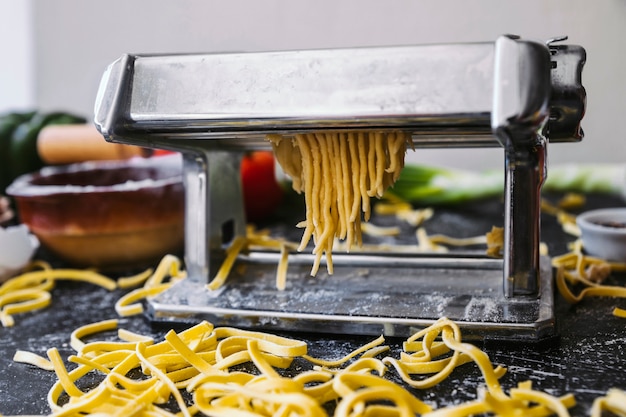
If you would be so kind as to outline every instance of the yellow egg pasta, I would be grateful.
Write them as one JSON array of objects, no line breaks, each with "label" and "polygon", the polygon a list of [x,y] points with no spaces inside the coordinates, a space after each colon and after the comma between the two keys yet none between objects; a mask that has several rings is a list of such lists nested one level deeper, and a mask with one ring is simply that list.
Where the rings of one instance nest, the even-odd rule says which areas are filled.
[{"label": "yellow egg pasta", "polygon": [[[436,252],[448,252],[450,247],[487,245],[487,256],[502,257],[503,234],[502,229],[495,227],[485,235],[462,238],[457,238],[440,234],[428,235],[425,228],[419,226],[416,231],[417,245],[409,244],[400,245],[386,244],[363,244],[359,233],[359,246],[354,248],[347,238],[342,240],[336,236],[331,246],[349,252],[431,253]],[[214,291],[220,288],[225,284],[238,256],[243,252],[260,249],[265,250],[279,251],[279,260],[276,273],[276,288],[283,291],[286,287],[287,273],[289,254],[293,251],[302,249],[298,244],[278,238],[272,238],[267,230],[258,231],[252,226],[248,226],[245,236],[235,238],[226,251],[225,258],[216,275],[207,285],[208,289]],[[384,198],[389,201],[378,203],[373,209],[380,215],[395,215],[399,220],[404,220],[417,227],[433,216],[434,212],[431,208],[426,209],[412,210],[410,205],[395,196],[391,195]],[[360,232],[376,237],[397,235],[400,231],[400,227],[381,227],[366,223],[359,223]],[[142,309],[136,305],[125,313],[129,315],[141,313]],[[321,260],[322,252],[317,252],[314,268],[316,272]],[[332,272],[332,256],[331,252],[326,252],[327,262]],[[298,226],[306,228],[306,220]]]},{"label": "yellow egg pasta", "polygon": [[21,363],[31,364],[45,370],[52,371],[54,370],[54,366],[50,360],[38,355],[31,352],[21,350],[17,350],[13,357],[13,361]]},{"label": "yellow egg pasta", "polygon": [[[431,407],[411,394],[405,389],[399,385],[375,375],[350,372],[342,372],[335,377],[333,387],[342,398],[336,409],[335,416],[345,416],[362,415],[369,412],[364,408],[371,407],[368,403],[376,401],[391,401],[394,405],[393,410],[397,415],[406,416],[422,415],[431,411]],[[374,405],[376,412],[384,411]],[[362,414],[356,414],[357,411]]]},{"label": "yellow egg pasta", "polygon": [[14,290],[0,296],[0,321],[4,327],[10,327],[14,325],[13,315],[44,308],[50,304],[51,295],[48,291],[39,289],[21,289],[19,290]]},{"label": "yellow egg pasta", "polygon": [[70,336],[70,345],[76,352],[80,353],[86,344],[80,339],[86,336],[111,330],[117,329],[118,323],[118,319],[111,319],[104,321],[93,323],[88,324],[75,329]]},{"label": "yellow egg pasta", "polygon": [[115,310],[119,315],[124,317],[131,316],[143,313],[144,309],[140,301],[157,295],[168,289],[177,282],[186,278],[186,272],[181,269],[181,262],[179,258],[173,255],[168,254],[163,257],[154,271],[150,269],[131,277],[118,279],[118,285],[122,288],[129,288],[136,285],[141,285],[141,287],[133,289],[118,300],[115,305]]},{"label": "yellow egg pasta", "polygon": [[376,339],[360,348],[355,350],[342,358],[335,360],[326,360],[312,357],[308,355],[301,355],[310,362],[320,366],[329,367],[336,367],[342,365],[346,363],[351,359],[376,347],[379,347],[385,340],[383,336],[381,336]]},{"label": "yellow egg pasta", "polygon": [[57,348],[50,348],[47,352],[48,357],[53,366],[53,368],[59,379],[59,382],[67,394],[73,397],[80,397],[84,394],[81,390],[76,387],[72,378],[68,372],[58,351]]},{"label": "yellow egg pasta", "polygon": [[597,285],[589,286],[583,289],[577,294],[575,294],[566,282],[566,274],[565,269],[562,267],[557,269],[556,278],[557,287],[561,295],[569,302],[573,304],[579,302],[584,298],[591,296],[626,298],[626,287],[603,285]]},{"label": "yellow egg pasta", "polygon": [[128,342],[144,342],[150,344],[154,342],[153,338],[132,332],[128,330],[120,328],[118,331],[118,337],[122,340]]},{"label": "yellow egg pasta", "polygon": [[[588,297],[611,297],[626,298],[626,290],[623,286],[611,285],[604,285],[603,282],[614,272],[626,272],[626,263],[612,262],[584,254],[583,245],[576,222],[576,216],[565,211],[564,208],[577,207],[585,203],[584,196],[574,195],[566,195],[556,206],[542,200],[542,211],[556,216],[564,231],[579,238],[569,244],[570,252],[552,258],[552,265],[556,270],[556,282],[558,290],[565,300],[572,304],[577,303]],[[626,310],[616,307],[613,311],[614,316],[626,318]]]},{"label": "yellow egg pasta", "polygon": [[404,164],[406,148],[410,141],[410,135],[402,131],[388,132],[351,131],[347,132],[326,132],[299,134],[289,137],[278,135],[268,135],[278,162],[286,173],[291,177],[294,190],[304,193],[306,210],[305,219],[299,226],[305,228],[298,250],[303,251],[313,237],[315,259],[310,275],[316,275],[323,255],[326,255],[327,272],[333,273],[332,251],[335,238],[346,241],[348,249],[362,243],[361,230],[361,219],[368,221],[371,214],[370,197],[383,197],[384,191],[396,181]]},{"label": "yellow egg pasta", "polygon": [[165,283],[150,287],[143,287],[133,290],[122,297],[116,302],[115,307],[116,312],[121,316],[125,317],[140,314],[144,311],[143,306],[139,301],[150,297],[155,296],[172,287],[173,283]]},{"label": "yellow egg pasta", "polygon": [[181,269],[181,262],[179,258],[173,255],[169,254],[162,258],[154,273],[146,280],[144,287],[153,287],[162,284],[165,278],[168,277],[175,279],[181,279],[185,277],[185,273]]},{"label": "yellow egg pasta", "polygon": [[126,289],[138,286],[144,284],[154,273],[153,269],[150,268],[138,274],[132,276],[126,277],[120,277],[117,281],[118,288]]},{"label": "yellow egg pasta", "polygon": [[[335,417],[374,416],[468,416],[478,413],[533,416],[564,415],[576,403],[571,395],[555,397],[533,389],[529,381],[520,383],[507,394],[498,383],[504,369],[492,365],[487,355],[476,346],[461,342],[461,333],[456,323],[444,318],[406,339],[399,359],[373,357],[387,351],[382,335],[338,360],[320,360],[308,356],[306,343],[292,338],[256,331],[214,326],[206,321],[179,332],[170,330],[161,341],[117,328],[118,320],[107,320],[83,326],[72,332],[72,345],[78,351],[67,360],[77,365],[69,372],[55,347],[48,350],[48,360],[35,355],[21,354],[22,362],[33,364],[41,363],[56,373],[58,380],[49,391],[48,400],[53,416],[96,415],[127,416],[191,416],[200,413],[215,416],[327,416],[327,407],[332,405]],[[413,368],[411,373],[436,373],[445,377],[459,365],[474,362],[484,374],[486,392],[475,400],[438,409],[420,399],[419,392],[412,392],[386,375],[400,363]],[[298,367],[294,376],[283,376],[281,369],[287,369],[297,357],[309,363],[312,369]],[[612,411],[619,395],[612,393],[594,407]],[[98,374],[100,382],[95,385],[81,381]],[[107,340],[100,340],[99,335],[107,334]],[[113,339],[116,328],[119,341]]]},{"label": "yellow egg pasta", "polygon": [[504,246],[504,228],[500,227],[493,226],[492,228],[486,235],[487,253],[486,251],[487,256],[496,258],[500,258],[503,256]]},{"label": "yellow egg pasta", "polygon": [[88,270],[64,269],[53,269],[43,262],[34,262],[31,266],[42,270],[31,270],[5,281],[0,287],[0,321],[3,327],[9,327],[14,325],[13,315],[42,309],[48,306],[51,301],[51,291],[54,287],[56,281],[63,280],[80,281],[100,286],[110,291],[118,287],[116,281],[96,272]]},{"label": "yellow egg pasta", "polygon": [[607,395],[596,399],[592,406],[590,417],[600,417],[604,415],[603,412],[606,411],[614,414],[618,416],[626,416],[626,391],[621,390],[616,388],[608,389]]},{"label": "yellow egg pasta", "polygon": [[[613,285],[604,285],[603,281],[614,271],[625,271],[626,264],[610,262],[583,254],[582,241],[576,240],[572,246],[572,251],[563,255],[553,258],[552,264],[556,269],[556,279],[557,288],[565,300],[572,304],[578,303],[587,297],[611,297],[626,298],[626,287]],[[620,309],[616,308],[612,313],[619,317],[623,316]],[[582,287],[576,295],[575,287]]]},{"label": "yellow egg pasta", "polygon": [[576,223],[576,216],[567,212],[565,208],[577,207],[579,205],[584,203],[584,197],[580,196],[571,195],[565,196],[563,200],[555,205],[549,202],[545,199],[542,199],[540,205],[542,212],[554,216],[561,225],[565,232],[573,236],[579,237],[581,233]]},{"label": "yellow egg pasta", "polygon": [[[501,367],[492,368],[489,360],[484,353],[473,345],[461,343],[461,333],[459,327],[452,321],[442,318],[429,327],[414,334],[404,345],[405,351],[414,351],[410,354],[403,354],[400,360],[393,358],[384,358],[383,362],[394,367],[405,383],[415,388],[423,389],[432,387],[447,378],[457,366],[473,361],[479,366],[489,386],[494,387],[499,387],[497,381],[506,371]],[[415,379],[410,376],[414,374],[432,374],[423,379]],[[449,352],[453,354],[446,358],[437,360],[436,358]],[[443,343],[435,341],[439,337],[443,339]],[[415,342],[422,339],[420,343]]]},{"label": "yellow egg pasta", "polygon": [[414,209],[410,203],[403,200],[392,194],[388,193],[384,195],[384,201],[378,202],[374,207],[374,213],[382,215],[394,215],[397,219],[405,222],[415,227],[419,227],[423,223],[434,215],[434,210],[431,208]]},{"label": "yellow egg pasta", "polygon": [[237,257],[244,247],[245,247],[246,241],[245,237],[240,236],[235,238],[226,251],[226,256],[215,277],[207,284],[207,288],[211,290],[216,290],[222,286],[228,277],[228,275]]},{"label": "yellow egg pasta", "polygon": [[471,237],[463,238],[457,238],[439,234],[433,234],[429,236],[429,240],[435,244],[441,244],[449,246],[454,246],[461,247],[465,246],[482,245],[487,245],[487,240],[486,235],[475,236]]},{"label": "yellow egg pasta", "polygon": [[371,223],[361,223],[361,232],[367,235],[378,237],[392,236],[396,236],[400,234],[400,228],[396,226],[387,227],[377,226]]},{"label": "yellow egg pasta", "polygon": [[556,398],[548,394],[527,388],[518,388],[520,387],[510,389],[510,395],[513,400],[520,400],[526,403],[534,403],[539,405],[532,407],[532,415],[550,415],[555,414],[561,417],[569,417],[570,413],[566,410],[576,404],[575,403],[574,396],[570,395],[560,398]]}]

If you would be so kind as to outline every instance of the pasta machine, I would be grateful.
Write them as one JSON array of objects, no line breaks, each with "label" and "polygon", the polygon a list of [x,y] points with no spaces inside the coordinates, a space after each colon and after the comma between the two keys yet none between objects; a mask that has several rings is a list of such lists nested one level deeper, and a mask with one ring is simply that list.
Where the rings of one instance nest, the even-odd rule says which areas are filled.
[{"label": "pasta machine", "polygon": [[[185,267],[189,278],[149,301],[149,314],[154,321],[191,321],[206,319],[221,325],[346,334],[381,334],[404,337],[444,316],[457,321],[468,338],[484,339],[541,340],[555,335],[551,260],[540,255],[540,190],[546,174],[546,151],[549,142],[574,142],[583,139],[580,125],[585,109],[586,94],[580,79],[586,56],[583,47],[563,44],[566,37],[540,42],[505,34],[493,42],[244,53],[157,55],[124,55],[110,65],[103,75],[95,107],[95,123],[107,141],[182,152],[186,193]],[[473,256],[385,253],[334,253],[334,276],[309,277],[313,254],[293,253],[289,258],[287,290],[278,291],[274,285],[278,254],[260,251],[241,253],[225,286],[213,292],[206,288],[234,238],[246,234],[239,169],[244,151],[269,148],[265,135],[331,130],[367,130],[400,129],[410,133],[415,147],[502,147],[504,156],[504,251],[502,259]]]}]

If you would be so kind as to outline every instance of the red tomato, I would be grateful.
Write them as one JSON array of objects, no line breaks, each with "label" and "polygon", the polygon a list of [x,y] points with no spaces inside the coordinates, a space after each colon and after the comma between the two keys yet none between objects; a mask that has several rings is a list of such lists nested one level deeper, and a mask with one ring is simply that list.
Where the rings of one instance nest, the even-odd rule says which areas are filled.
[{"label": "red tomato", "polygon": [[275,176],[275,161],[273,153],[269,151],[257,151],[246,154],[243,158],[241,165],[241,174],[245,212],[248,221],[257,221],[265,219],[273,213],[281,203],[283,196],[283,191],[281,187],[278,183]]},{"label": "red tomato", "polygon": [[155,149],[152,151],[152,155],[154,156],[158,156],[172,154],[176,152],[162,149]]}]

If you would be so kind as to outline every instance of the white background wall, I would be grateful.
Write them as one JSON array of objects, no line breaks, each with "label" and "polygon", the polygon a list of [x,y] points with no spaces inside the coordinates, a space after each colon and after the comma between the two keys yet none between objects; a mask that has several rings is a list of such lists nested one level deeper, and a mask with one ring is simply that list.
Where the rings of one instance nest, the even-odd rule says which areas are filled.
[{"label": "white background wall", "polygon": [[[520,2],[497,0],[317,0],[313,1],[283,0],[97,0],[0,0],[0,13],[3,17],[2,33],[9,33],[0,40],[3,68],[0,83],[0,111],[7,107],[33,104],[42,109],[64,109],[91,116],[99,79],[106,66],[124,53],[242,51],[472,41],[492,41],[503,33],[519,34],[527,38],[544,40],[559,35],[569,35],[569,43],[584,45],[589,56],[582,79],[588,93],[588,107],[583,126],[587,136],[582,143],[553,145],[549,151],[550,162],[626,162],[626,142],[623,125],[626,115],[626,0],[527,0]],[[419,151],[410,159],[420,162],[480,169],[501,166],[502,157],[500,148],[466,151]],[[14,48],[16,41],[25,47],[32,46],[32,61],[30,52]],[[9,73],[4,70],[7,65],[13,69]]]},{"label": "white background wall", "polygon": [[33,17],[30,1],[20,1],[0,0],[0,16],[5,22],[0,25],[0,113],[6,110],[29,108],[35,104],[35,81],[34,64],[35,60],[34,37],[32,21]]}]

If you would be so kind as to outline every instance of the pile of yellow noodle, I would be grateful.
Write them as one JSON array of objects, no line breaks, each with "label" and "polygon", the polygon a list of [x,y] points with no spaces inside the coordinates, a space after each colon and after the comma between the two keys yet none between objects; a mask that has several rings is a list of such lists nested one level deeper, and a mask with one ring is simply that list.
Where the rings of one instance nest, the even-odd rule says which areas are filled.
[{"label": "pile of yellow noodle", "polygon": [[[328,405],[333,404],[337,417],[382,415],[465,416],[486,413],[500,415],[569,416],[567,409],[575,404],[573,396],[568,395],[558,398],[533,389],[527,380],[506,392],[498,381],[505,371],[502,367],[492,365],[487,354],[475,346],[461,341],[461,331],[455,322],[442,318],[429,327],[417,332],[406,340],[399,357],[384,356],[388,349],[382,336],[338,359],[320,359],[309,356],[305,342],[264,333],[214,326],[206,321],[181,332],[169,331],[163,341],[117,328],[119,322],[114,319],[83,326],[72,333],[69,344],[77,351],[64,362],[56,348],[48,348],[48,359],[26,351],[18,351],[13,359],[56,372],[59,381],[50,389],[48,401],[55,416],[94,414],[118,415],[173,416],[167,409],[178,408],[177,415],[189,416],[200,413],[217,416],[246,415],[325,416]],[[428,389],[445,380],[457,367],[472,362],[480,369],[485,381],[485,391],[475,400],[433,410],[433,405],[422,401],[406,389]],[[118,287],[139,286],[120,299],[115,307],[119,315],[130,316],[142,313],[141,301],[160,292],[186,276],[177,257],[167,255],[155,270],[118,280]],[[619,410],[619,401],[626,394],[613,389],[606,397],[597,398],[592,416],[599,416],[602,409]],[[118,329],[117,340],[95,338],[98,333],[105,333]],[[392,370],[406,385],[398,385],[385,376]],[[14,281],[14,285],[40,277],[27,275]],[[296,360],[308,362],[310,366],[290,366]],[[239,366],[248,363],[252,365],[252,371],[242,371]],[[290,368],[289,378],[280,370]]]},{"label": "pile of yellow noodle", "polygon": [[[58,380],[49,391],[48,400],[54,416],[92,415],[123,416],[189,416],[200,414],[215,416],[326,416],[330,405],[336,417],[398,416],[467,416],[479,413],[495,413],[499,415],[569,416],[567,409],[575,404],[573,395],[558,398],[533,389],[528,381],[520,383],[507,394],[498,382],[505,370],[499,366],[494,368],[486,354],[476,346],[462,342],[460,329],[453,321],[442,318],[429,327],[418,332],[405,341],[399,359],[380,356],[389,350],[381,336],[340,358],[327,360],[308,356],[306,343],[292,338],[225,327],[214,327],[211,323],[203,322],[181,332],[169,331],[161,341],[119,328],[115,319],[90,324],[76,329],[71,335],[70,344],[76,353],[66,358],[73,366],[68,370],[56,347],[48,349],[47,358],[25,351],[18,351],[14,359],[18,362],[28,363],[56,373]],[[485,380],[485,391],[480,399],[436,409],[385,375],[394,368],[409,386],[419,389],[429,388],[448,377],[456,367],[470,362],[476,363]],[[118,336],[113,340],[111,332],[116,330]]]},{"label": "pile of yellow noodle", "polygon": [[297,226],[304,228],[302,239],[298,250],[304,250],[312,236],[315,246],[312,253],[316,256],[311,274],[316,275],[323,255],[326,255],[328,273],[333,274],[332,254],[334,239],[346,240],[348,249],[354,244],[361,245],[361,215],[366,222],[370,219],[370,197],[382,197],[384,191],[396,181],[404,164],[404,155],[411,136],[404,132],[384,132],[351,131],[347,132],[329,132],[298,134],[292,137],[277,135],[269,135],[268,139],[272,144],[276,158],[286,174],[292,178],[294,191],[305,193],[306,219]]}]

